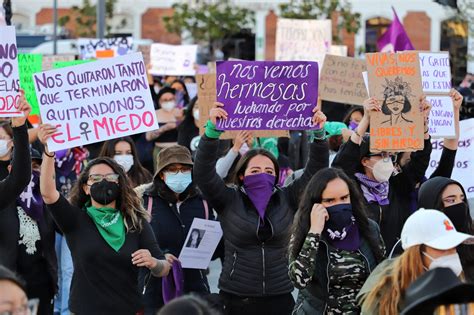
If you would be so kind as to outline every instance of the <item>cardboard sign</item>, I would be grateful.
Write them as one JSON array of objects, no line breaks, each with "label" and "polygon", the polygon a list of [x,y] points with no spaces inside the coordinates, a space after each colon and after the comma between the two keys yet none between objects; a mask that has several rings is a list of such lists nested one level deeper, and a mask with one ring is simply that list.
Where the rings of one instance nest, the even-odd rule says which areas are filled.
[{"label": "cardboard sign", "polygon": [[423,149],[424,143],[424,123],[419,103],[423,93],[422,89],[420,67],[418,55],[414,50],[400,53],[370,53],[366,55],[370,96],[374,97],[382,104],[382,111],[371,113],[370,118],[370,152],[391,151],[414,151]]},{"label": "cardboard sign", "polygon": [[27,101],[28,101],[32,108],[31,115],[39,115],[39,108],[34,87],[33,78],[33,74],[42,71],[42,54],[18,54],[20,81],[21,88],[25,91],[25,97]]},{"label": "cardboard sign", "polygon": [[53,64],[56,62],[63,62],[76,60],[74,55],[43,55],[42,68],[43,71],[45,71],[53,69]]},{"label": "cardboard sign", "polygon": [[[453,172],[451,178],[461,183],[465,190],[468,198],[474,198],[474,122],[474,118],[460,121],[460,135],[456,157]],[[438,165],[441,157],[443,146],[443,140],[440,139],[436,140],[432,140],[432,151],[429,165],[425,175],[428,177],[434,172]]]},{"label": "cardboard sign", "polygon": [[364,83],[362,72],[366,70],[366,62],[363,60],[347,57],[342,57],[330,55],[326,55],[320,76],[319,95],[323,100],[349,104],[363,105],[363,103],[368,97]]},{"label": "cardboard sign", "polygon": [[[200,134],[203,135],[205,130],[204,127],[209,118],[209,113],[217,99],[216,90],[216,74],[208,74],[200,75],[196,75],[198,94],[198,99],[197,104],[199,108],[200,118],[199,122],[200,130]],[[285,130],[257,130],[252,132],[255,137],[289,137],[289,132]],[[236,138],[238,131],[227,131],[220,135],[220,139],[232,139]]]},{"label": "cardboard sign", "polygon": [[142,53],[144,61],[147,67],[150,65],[150,56],[151,46],[149,45],[138,45],[137,50],[138,51]]},{"label": "cardboard sign", "polygon": [[325,54],[329,53],[332,40],[332,31],[331,20],[314,20],[292,19],[283,19],[279,18],[277,22],[276,41],[276,50],[275,59],[279,61],[313,61],[317,62],[321,65],[324,59]]},{"label": "cardboard sign", "polygon": [[451,87],[451,72],[448,52],[420,52],[419,55],[423,89],[432,105],[429,121],[430,135],[434,138],[444,137],[449,138],[455,137],[454,104],[449,94]]},{"label": "cardboard sign", "polygon": [[217,122],[217,130],[306,130],[319,128],[312,123],[313,110],[317,103],[318,79],[318,64],[314,62],[277,62],[255,61],[223,61],[217,63],[217,101],[223,103],[228,114],[228,118]]},{"label": "cardboard sign", "polygon": [[128,55],[44,72],[34,74],[34,81],[41,114],[42,122],[58,126],[58,132],[49,139],[48,146],[51,151],[56,151],[111,139],[158,129],[155,112],[149,89],[146,72],[146,68],[140,53],[134,53]]},{"label": "cardboard sign", "polygon": [[427,101],[429,101],[432,107],[430,112],[429,123],[429,131],[431,136],[450,138],[456,135],[455,127],[455,123],[452,98],[448,94],[447,96],[427,95]]},{"label": "cardboard sign", "polygon": [[19,91],[20,85],[18,63],[18,53],[16,41],[16,34],[14,26],[1,26],[0,29],[0,117],[16,117],[23,116],[22,112],[18,110],[20,95]]},{"label": "cardboard sign", "polygon": [[183,75],[194,76],[196,72],[194,65],[196,64],[197,50],[197,45],[178,45],[156,44],[152,44],[151,47],[150,57],[151,65],[150,73],[153,75],[167,75],[176,76]]},{"label": "cardboard sign", "polygon": [[[77,43],[80,59],[89,59],[109,57],[113,57],[122,56],[131,53],[133,48],[133,37],[124,37],[106,38],[102,39],[88,38],[78,38]],[[109,52],[103,52],[108,50]],[[113,51],[113,55],[111,52],[109,51]]]}]

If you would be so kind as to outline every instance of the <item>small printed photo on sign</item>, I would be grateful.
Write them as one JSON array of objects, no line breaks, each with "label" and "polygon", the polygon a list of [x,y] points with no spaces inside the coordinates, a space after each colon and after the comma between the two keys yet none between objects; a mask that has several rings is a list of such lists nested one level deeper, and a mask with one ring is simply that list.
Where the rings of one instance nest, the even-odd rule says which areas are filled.
[{"label": "small printed photo on sign", "polygon": [[191,230],[190,235],[188,241],[186,245],[187,248],[198,248],[204,235],[206,231],[204,230],[195,228]]}]

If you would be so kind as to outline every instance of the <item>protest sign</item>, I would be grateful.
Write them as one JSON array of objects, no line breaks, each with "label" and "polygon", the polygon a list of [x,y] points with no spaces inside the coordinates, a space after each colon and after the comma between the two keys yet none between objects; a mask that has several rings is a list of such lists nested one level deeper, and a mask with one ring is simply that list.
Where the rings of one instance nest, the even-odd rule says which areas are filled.
[{"label": "protest sign", "polygon": [[363,71],[362,74],[362,78],[363,76],[364,83],[367,93],[367,95],[370,95],[368,85],[368,73],[367,71]]},{"label": "protest sign", "polygon": [[[460,121],[460,135],[453,172],[451,178],[460,182],[463,186],[467,194],[467,198],[474,198],[474,122],[474,118]],[[432,139],[432,145],[433,151],[432,151],[428,168],[425,175],[428,177],[434,172],[438,165],[441,157],[443,146],[443,139]]]},{"label": "protest sign", "polygon": [[80,60],[62,61],[54,62],[53,67],[53,69],[58,69],[77,65],[95,61],[90,59],[88,60]]},{"label": "protest sign", "polygon": [[456,135],[455,127],[455,123],[452,98],[449,95],[445,96],[432,95],[428,95],[427,100],[432,106],[430,113],[429,122],[429,129],[430,135],[438,137],[451,138]]},{"label": "protest sign", "polygon": [[329,52],[332,39],[332,31],[331,20],[314,20],[292,19],[283,19],[279,18],[277,22],[275,53],[275,60],[280,61],[316,61],[321,65],[324,59],[325,54]]},{"label": "protest sign", "polygon": [[364,83],[362,72],[366,70],[366,62],[363,60],[347,57],[342,57],[330,55],[326,55],[320,76],[319,91],[319,96],[324,100],[349,104],[363,105],[363,103],[368,97]]},{"label": "protest sign", "polygon": [[140,45],[137,47],[137,51],[141,52],[143,56],[144,61],[146,66],[147,66],[147,68],[150,63],[150,54],[151,46],[149,45]]},{"label": "protest sign", "polygon": [[42,71],[42,54],[18,54],[19,71],[21,88],[24,90],[26,100],[28,101],[32,108],[30,115],[39,115],[39,109],[33,82],[33,74]]},{"label": "protest sign", "polygon": [[[88,38],[78,38],[77,43],[80,59],[89,59],[105,57],[104,54],[109,57],[113,57],[122,56],[131,53],[133,48],[133,38],[129,37],[121,36],[123,37],[106,38],[102,39]],[[113,51],[113,54],[108,53],[103,51]],[[97,55],[97,50],[99,52]]]},{"label": "protest sign", "polygon": [[[198,75],[196,76],[198,92],[198,99],[197,104],[199,108],[199,117],[200,135],[204,134],[204,127],[209,118],[209,113],[217,99],[216,90],[216,74],[206,74],[202,75]],[[258,137],[289,137],[289,132],[285,130],[256,130],[252,132],[253,136]],[[236,138],[238,131],[225,131],[220,137],[220,139],[232,139]]]},{"label": "protest sign", "polygon": [[134,53],[129,55],[48,71],[34,74],[34,80],[37,97],[39,102],[42,121],[58,127],[58,132],[49,139],[48,146],[51,151],[65,149],[158,129],[155,112],[149,89],[146,72],[146,68],[140,53]]},{"label": "protest sign", "polygon": [[60,62],[71,61],[75,60],[75,56],[73,55],[68,55],[64,54],[66,55],[43,55],[42,68],[43,71],[45,71],[53,69],[53,64],[56,62]]},{"label": "protest sign", "polygon": [[454,107],[453,102],[449,95],[451,87],[451,72],[448,52],[420,52],[419,55],[422,80],[423,90],[432,105],[429,121],[430,134],[433,138],[448,137],[455,137],[454,116]]},{"label": "protest sign", "polygon": [[0,26],[0,117],[14,117],[23,116],[22,112],[18,110],[20,95],[19,91],[20,85],[18,63],[18,52],[16,42],[15,26]]},{"label": "protest sign", "polygon": [[197,96],[197,84],[195,83],[189,82],[191,83],[185,83],[186,89],[188,93],[189,98],[192,99]]},{"label": "protest sign", "polygon": [[414,50],[400,53],[370,53],[366,55],[370,96],[375,97],[381,105],[381,112],[373,112],[370,116],[370,146],[371,152],[390,151],[414,151],[423,149],[424,143],[424,127],[423,116],[419,109],[420,99],[423,93],[422,89],[420,67],[418,55]]},{"label": "protest sign", "polygon": [[153,75],[170,75],[174,76],[183,75],[194,76],[196,72],[195,66],[197,54],[197,45],[178,45],[156,44],[151,44],[150,59],[151,64],[150,73]]},{"label": "protest sign", "polygon": [[318,79],[318,65],[314,62],[290,62],[242,61],[223,61],[217,63],[217,79],[216,83],[217,95],[217,101],[223,103],[229,119],[219,120],[216,127],[220,130],[303,130],[319,128],[312,123],[313,110],[317,103]]},{"label": "protest sign", "polygon": [[338,56],[347,57],[348,53],[348,47],[344,45],[331,45],[329,50],[329,54]]},{"label": "protest sign", "polygon": [[215,251],[223,234],[221,227],[219,222],[215,221],[194,218],[178,258],[183,268],[196,269],[207,269]]}]

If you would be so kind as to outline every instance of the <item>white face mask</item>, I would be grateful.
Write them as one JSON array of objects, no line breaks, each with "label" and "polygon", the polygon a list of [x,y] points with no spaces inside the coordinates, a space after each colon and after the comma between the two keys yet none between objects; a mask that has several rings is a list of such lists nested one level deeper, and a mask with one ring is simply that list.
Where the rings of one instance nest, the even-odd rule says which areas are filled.
[{"label": "white face mask", "polygon": [[121,165],[125,172],[128,172],[134,164],[133,155],[129,154],[124,154],[126,155],[116,155],[114,156],[114,160],[120,165]]},{"label": "white face mask", "polygon": [[443,256],[436,258],[431,257],[426,253],[424,252],[422,253],[432,261],[429,267],[429,270],[442,267],[445,268],[449,268],[454,272],[456,276],[459,276],[463,270],[463,268],[458,253],[456,253],[449,255]]},{"label": "white face mask", "polygon": [[199,110],[195,110],[194,112],[193,110],[193,116],[196,121],[199,121],[199,116],[200,118],[199,114]]},{"label": "white face mask", "polygon": [[170,111],[176,107],[176,102],[174,101],[167,101],[169,102],[164,102],[161,104],[161,108],[166,111]]},{"label": "white face mask", "polygon": [[9,153],[10,149],[8,146],[10,140],[6,140],[2,139],[1,141],[0,139],[0,157],[4,157],[5,156]]},{"label": "white face mask", "polygon": [[386,182],[389,180],[392,175],[394,171],[394,167],[393,163],[391,159],[379,159],[381,160],[377,161],[371,169],[372,169],[374,177],[377,181],[381,183]]}]

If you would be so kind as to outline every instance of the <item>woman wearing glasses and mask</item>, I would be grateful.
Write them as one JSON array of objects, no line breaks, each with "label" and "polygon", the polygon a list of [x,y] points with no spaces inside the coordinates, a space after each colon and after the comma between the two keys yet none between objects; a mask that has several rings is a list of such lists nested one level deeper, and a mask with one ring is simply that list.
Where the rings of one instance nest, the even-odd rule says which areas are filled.
[{"label": "woman wearing glasses and mask", "polygon": [[156,278],[167,275],[171,266],[166,262],[153,234],[151,227],[146,220],[148,216],[135,192],[130,184],[122,167],[111,158],[98,158],[90,161],[79,177],[71,192],[69,202],[56,190],[54,168],[54,154],[48,150],[46,142],[58,130],[52,125],[41,125],[38,136],[40,140],[45,146],[43,161],[41,168],[40,185],[42,196],[55,221],[64,234],[71,251],[74,267],[69,309],[75,314],[135,314],[140,308],[140,293],[138,289],[138,267],[147,267]]},{"label": "woman wearing glasses and mask", "polygon": [[[419,106],[425,118],[424,150],[412,152],[409,161],[403,167],[396,164],[397,156],[389,152],[370,153],[370,138],[364,135],[368,129],[371,112],[381,112],[381,103],[374,98],[370,98],[364,102],[364,115],[357,128],[348,141],[340,149],[333,162],[332,166],[341,168],[351,177],[356,180],[364,197],[369,217],[379,224],[382,236],[388,251],[397,243],[403,225],[410,214],[411,194],[423,177],[428,166],[431,152],[431,145],[427,122],[427,118],[431,107],[424,97],[421,97]],[[354,159],[360,162],[354,164]],[[397,166],[398,174],[395,170]]]},{"label": "woman wearing glasses and mask", "polygon": [[[203,199],[192,179],[192,173],[193,163],[190,151],[184,146],[176,145],[161,150],[157,158],[157,170],[152,183],[140,186],[136,190],[143,195],[144,206],[151,215],[151,226],[168,262],[174,265],[178,262],[178,257],[195,218],[204,219],[214,219],[213,210],[209,208],[207,202]],[[160,279],[149,278],[141,281],[146,286],[144,298],[145,314],[155,314],[164,305],[162,287]],[[203,295],[210,294],[208,281],[204,270],[183,268],[184,293],[197,293]]]}]

